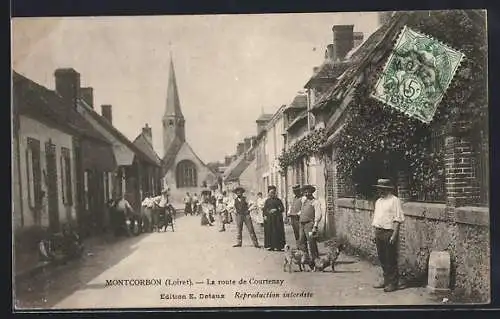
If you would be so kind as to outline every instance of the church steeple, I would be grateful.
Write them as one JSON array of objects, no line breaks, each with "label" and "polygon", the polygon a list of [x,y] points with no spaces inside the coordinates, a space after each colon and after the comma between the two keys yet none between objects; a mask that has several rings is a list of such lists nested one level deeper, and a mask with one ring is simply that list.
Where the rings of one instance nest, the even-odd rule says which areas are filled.
[{"label": "church steeple", "polygon": [[170,58],[170,63],[169,80],[167,90],[167,94],[166,107],[165,111],[164,116],[175,116],[183,118],[183,116],[180,105],[180,101],[178,91],[173,61],[172,56]]},{"label": "church steeple", "polygon": [[173,141],[177,139],[181,142],[185,142],[185,120],[181,110],[180,102],[176,80],[172,55],[170,55],[170,67],[165,110],[163,117],[163,134],[164,150],[165,156],[168,151]]}]

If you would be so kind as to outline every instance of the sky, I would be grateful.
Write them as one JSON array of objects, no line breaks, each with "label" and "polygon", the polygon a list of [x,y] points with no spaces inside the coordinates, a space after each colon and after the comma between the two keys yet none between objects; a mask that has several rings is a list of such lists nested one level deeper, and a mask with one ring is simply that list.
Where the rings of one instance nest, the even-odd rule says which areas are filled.
[{"label": "sky", "polygon": [[94,108],[100,113],[100,105],[112,104],[113,125],[133,141],[146,123],[152,127],[154,148],[159,155],[163,155],[161,118],[165,109],[170,57],[172,53],[182,111],[186,121],[186,139],[205,163],[225,160],[223,156],[234,154],[238,143],[248,136],[256,135],[256,120],[262,112],[273,113],[282,105],[290,103],[312,75],[312,69],[323,62],[326,46],[333,41],[332,26],[339,24],[353,24],[355,32],[363,32],[365,39],[379,26],[376,13],[309,13],[301,14],[162,16],[35,18],[15,18],[12,22],[12,53],[14,70],[50,89],[54,89],[54,69],[72,67],[81,74],[82,87],[89,86],[94,88]]}]

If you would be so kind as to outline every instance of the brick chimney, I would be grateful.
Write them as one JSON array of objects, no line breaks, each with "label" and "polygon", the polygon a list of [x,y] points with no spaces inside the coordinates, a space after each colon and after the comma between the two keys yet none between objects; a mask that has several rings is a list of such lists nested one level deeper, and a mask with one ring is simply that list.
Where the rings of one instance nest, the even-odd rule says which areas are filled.
[{"label": "brick chimney", "polygon": [[354,47],[358,47],[363,42],[364,38],[364,34],[361,32],[354,32],[353,36],[354,38]]},{"label": "brick chimney", "polygon": [[104,118],[111,124],[112,124],[112,106],[110,105],[101,105],[101,113]]},{"label": "brick chimney", "polygon": [[232,156],[225,156],[224,166],[229,166],[231,164],[232,160]]},{"label": "brick chimney", "polygon": [[250,138],[244,138],[244,146],[245,144],[244,151],[246,152],[251,149],[252,145],[252,139]]},{"label": "brick chimney", "polygon": [[325,52],[325,60],[333,61],[334,59],[334,45],[332,44],[328,44],[326,49]]},{"label": "brick chimney", "polygon": [[93,108],[94,106],[93,88],[91,87],[87,87],[83,88],[80,88],[80,95],[81,99],[85,101],[89,106]]},{"label": "brick chimney", "polygon": [[144,127],[142,129],[142,133],[151,145],[152,145],[152,131],[151,127],[149,127],[147,123],[146,123]]},{"label": "brick chimney", "polygon": [[237,148],[236,154],[238,157],[242,154],[244,153],[245,149],[245,143],[238,143]]},{"label": "brick chimney", "polygon": [[334,25],[332,29],[333,33],[334,52],[333,57],[334,55],[334,61],[342,61],[345,57],[348,52],[353,48],[354,44],[354,34],[353,30],[355,25]]},{"label": "brick chimney", "polygon": [[77,107],[77,102],[80,97],[80,75],[77,71],[72,68],[61,68],[55,70],[55,89],[56,93],[62,97],[65,101],[65,102],[74,107]]}]

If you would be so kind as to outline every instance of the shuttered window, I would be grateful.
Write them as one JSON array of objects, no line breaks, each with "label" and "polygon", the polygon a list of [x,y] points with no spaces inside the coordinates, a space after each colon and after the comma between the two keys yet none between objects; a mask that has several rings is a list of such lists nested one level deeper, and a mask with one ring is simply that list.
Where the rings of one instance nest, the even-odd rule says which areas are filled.
[{"label": "shuttered window", "polygon": [[68,206],[74,205],[73,204],[72,182],[71,165],[70,149],[63,147],[61,149],[60,167],[61,165],[61,186],[63,199],[63,203]]}]

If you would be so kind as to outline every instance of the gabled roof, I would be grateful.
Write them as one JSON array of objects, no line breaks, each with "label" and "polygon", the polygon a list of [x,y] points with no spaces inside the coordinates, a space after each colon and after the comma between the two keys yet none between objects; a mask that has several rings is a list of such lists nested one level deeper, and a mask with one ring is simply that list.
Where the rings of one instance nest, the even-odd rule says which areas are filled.
[{"label": "gabled roof", "polygon": [[272,118],[274,114],[261,114],[257,120],[255,121],[258,122],[266,122],[268,121],[272,119],[270,118]]},{"label": "gabled roof", "polygon": [[389,22],[383,25],[368,38],[352,55],[349,61],[349,65],[339,78],[337,82],[330,87],[316,102],[312,109],[313,113],[326,105],[330,100],[335,100],[338,95],[353,83],[353,78],[362,71],[373,56],[377,49],[384,40],[387,41],[390,34],[391,38],[399,30],[397,27],[401,19],[406,14],[403,12],[398,12],[394,14]]},{"label": "gabled roof", "polygon": [[42,86],[13,70],[13,106],[19,114],[23,114],[30,115],[39,120],[65,128],[75,134],[107,144],[111,143],[89,123],[85,119],[75,108],[65,102],[57,93]]},{"label": "gabled roof", "polygon": [[157,163],[157,165],[161,165],[161,160],[160,158],[154,150],[153,146],[151,144],[147,138],[146,138],[142,132],[136,137],[136,139],[132,142],[153,161]]},{"label": "gabled roof", "polygon": [[308,88],[312,86],[314,82],[332,82],[342,74],[347,68],[351,62],[347,61],[334,62],[330,60],[326,60],[313,75],[309,80],[303,87]]},{"label": "gabled roof", "polygon": [[253,150],[254,152],[255,147],[251,147],[247,152],[242,154],[234,161],[230,164],[224,172],[223,175],[223,179],[226,183],[227,182],[238,180],[240,176],[255,158],[253,156],[251,160],[247,159],[247,154],[252,154]]},{"label": "gabled roof", "polygon": [[175,160],[176,157],[181,148],[184,143],[183,141],[176,137],[172,142],[168,150],[165,150],[163,161],[164,168],[167,170],[174,164]]},{"label": "gabled roof", "polygon": [[114,135],[117,139],[131,149],[138,158],[156,166],[160,166],[133,143],[116,128],[106,119],[100,115],[91,107],[84,101],[80,99],[80,103],[84,106],[92,118],[96,121],[102,126],[109,132]]},{"label": "gabled roof", "polygon": [[213,169],[206,164],[205,163],[194,151],[189,144],[189,143],[183,141],[177,138],[175,138],[172,142],[172,143],[163,159],[163,166],[166,170],[170,169],[175,162],[178,153],[184,144],[185,146],[189,148],[190,151],[199,162],[204,166],[213,174],[216,176],[219,175]]},{"label": "gabled roof", "polygon": [[304,94],[298,94],[300,95],[296,95],[293,100],[291,104],[286,107],[285,111],[293,109],[307,109],[307,96]]}]

